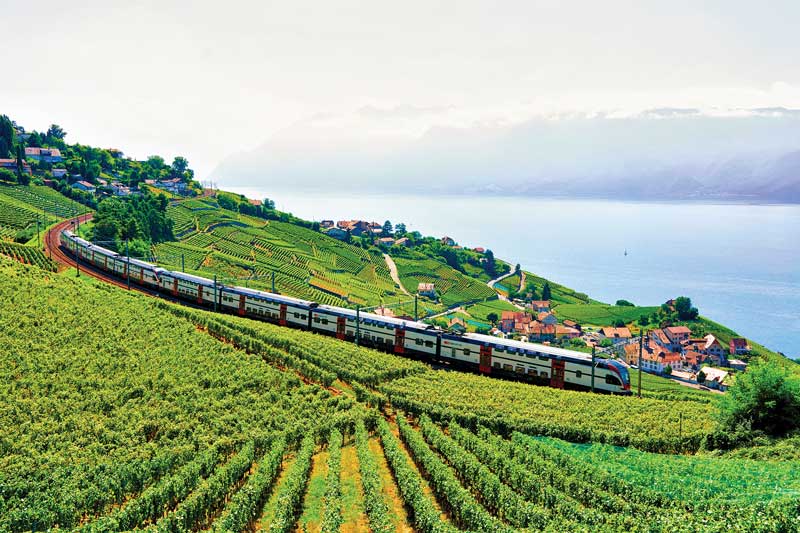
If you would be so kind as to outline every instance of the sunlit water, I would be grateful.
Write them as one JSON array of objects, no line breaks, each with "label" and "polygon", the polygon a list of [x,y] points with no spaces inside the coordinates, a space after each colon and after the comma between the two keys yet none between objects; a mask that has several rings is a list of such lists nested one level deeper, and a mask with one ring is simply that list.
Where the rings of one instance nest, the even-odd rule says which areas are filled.
[{"label": "sunlit water", "polygon": [[491,248],[497,256],[605,302],[625,298],[639,305],[657,305],[680,294],[690,296],[703,315],[729,326],[744,335],[792,357],[800,357],[800,206],[768,206],[614,202],[531,198],[347,195],[330,195],[260,191],[255,189],[237,190],[251,198],[273,197],[279,208],[304,218],[317,220],[361,218],[378,221],[405,222],[409,231],[417,230],[426,235],[451,236],[464,246]]}]

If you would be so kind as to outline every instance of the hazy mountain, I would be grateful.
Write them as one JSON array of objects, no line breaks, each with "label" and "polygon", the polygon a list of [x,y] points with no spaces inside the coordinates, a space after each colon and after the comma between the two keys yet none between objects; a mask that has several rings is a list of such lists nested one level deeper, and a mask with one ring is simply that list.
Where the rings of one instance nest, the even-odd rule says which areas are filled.
[{"label": "hazy mountain", "polygon": [[448,109],[414,113],[394,112],[379,113],[371,107],[350,117],[320,116],[296,125],[250,152],[232,155],[221,163],[211,176],[225,185],[285,189],[330,187],[340,191],[518,194],[548,196],[610,197],[632,199],[703,199],[769,202],[800,202],[800,111],[774,108],[707,113],[696,109],[653,109],[630,117],[607,114],[542,117],[516,123],[483,121],[462,125],[437,125],[448,121]]}]

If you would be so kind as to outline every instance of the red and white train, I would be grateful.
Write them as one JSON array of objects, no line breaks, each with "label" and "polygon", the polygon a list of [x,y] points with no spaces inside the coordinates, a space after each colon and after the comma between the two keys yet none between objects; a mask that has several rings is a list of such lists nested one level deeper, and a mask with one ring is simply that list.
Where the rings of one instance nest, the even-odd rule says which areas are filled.
[{"label": "red and white train", "polygon": [[[91,243],[66,230],[62,234],[62,245],[80,260],[139,285],[160,291],[202,306],[215,307],[221,311],[324,334],[354,342],[358,331],[360,344],[398,354],[410,355],[423,360],[476,369],[483,374],[521,379],[558,388],[591,390],[592,374],[592,358],[588,354],[545,345],[508,340],[474,333],[454,334],[422,322],[388,317],[342,308],[263,291],[214,283],[209,279],[164,269],[149,263],[128,257]],[[596,359],[594,371],[594,387],[596,391],[619,394],[631,394],[628,367],[614,360]]]}]

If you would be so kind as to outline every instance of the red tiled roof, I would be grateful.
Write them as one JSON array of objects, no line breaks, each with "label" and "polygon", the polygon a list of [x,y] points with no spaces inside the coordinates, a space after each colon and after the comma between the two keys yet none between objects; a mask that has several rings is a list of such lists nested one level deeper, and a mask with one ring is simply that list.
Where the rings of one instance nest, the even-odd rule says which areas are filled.
[{"label": "red tiled roof", "polygon": [[610,338],[631,338],[632,336],[629,329],[626,327],[615,328],[613,327],[602,327],[602,333],[605,337]]},{"label": "red tiled roof", "polygon": [[684,326],[673,326],[665,328],[668,332],[675,334],[691,334],[691,330],[688,327]]}]

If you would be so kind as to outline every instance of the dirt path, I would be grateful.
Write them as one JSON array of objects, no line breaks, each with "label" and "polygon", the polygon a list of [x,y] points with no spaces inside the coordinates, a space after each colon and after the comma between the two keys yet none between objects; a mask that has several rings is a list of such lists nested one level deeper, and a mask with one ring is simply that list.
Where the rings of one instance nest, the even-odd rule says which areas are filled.
[{"label": "dirt path", "polygon": [[308,533],[316,533],[320,531],[322,517],[324,510],[324,499],[326,488],[327,475],[329,470],[328,463],[329,453],[326,449],[314,455],[309,479],[301,506],[302,512],[299,517],[295,531],[298,533],[310,532]]},{"label": "dirt path", "polygon": [[399,287],[402,292],[408,296],[412,296],[402,284],[400,280],[396,265],[393,260],[388,254],[384,253],[383,255],[385,259],[387,266],[390,270],[390,274],[393,280]]},{"label": "dirt path", "polygon": [[278,495],[281,487],[285,482],[287,475],[295,461],[295,457],[286,457],[283,462],[280,474],[275,484],[269,497],[262,510],[262,514],[248,531],[265,532],[269,531],[269,527],[274,517],[275,509]]}]

